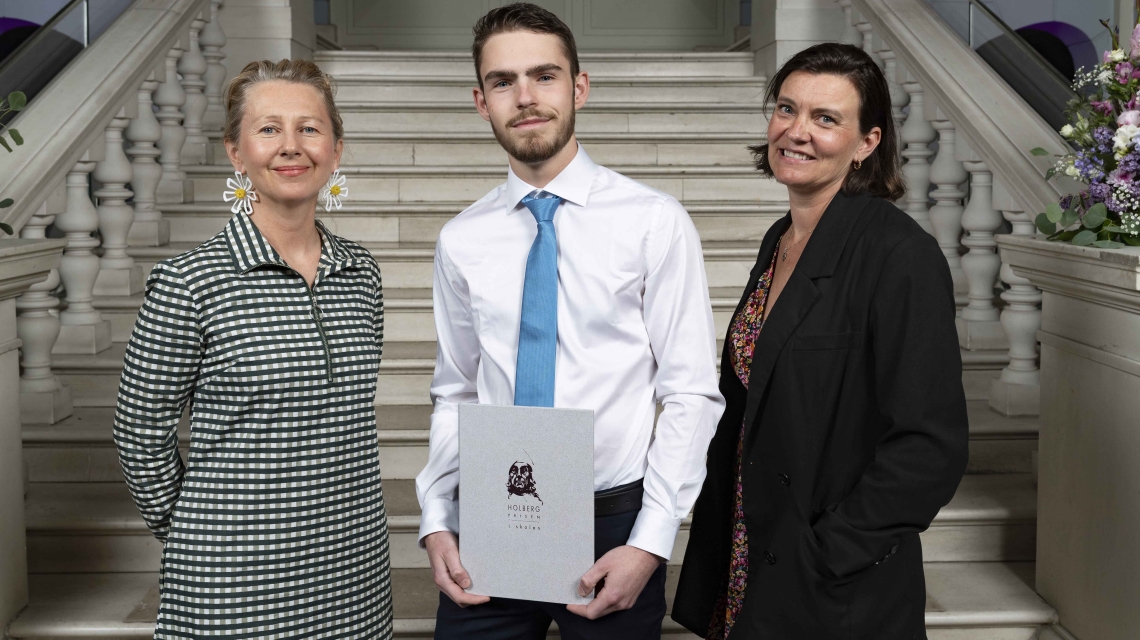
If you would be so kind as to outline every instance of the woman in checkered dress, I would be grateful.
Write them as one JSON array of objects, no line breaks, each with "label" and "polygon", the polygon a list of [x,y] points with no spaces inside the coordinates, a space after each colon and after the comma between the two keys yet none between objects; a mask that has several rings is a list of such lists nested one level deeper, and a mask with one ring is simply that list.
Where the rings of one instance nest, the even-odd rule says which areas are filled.
[{"label": "woman in checkered dress", "polygon": [[[343,133],[329,78],[309,61],[252,62],[228,85],[225,145],[238,176],[232,180],[233,217],[219,234],[195,249],[155,265],[124,362],[114,428],[122,468],[137,505],[154,535],[164,542],[156,638],[391,638],[392,616],[387,522],[381,483],[374,402],[382,348],[383,302],[379,267],[367,249],[331,234],[314,216],[323,187],[327,206],[339,203],[326,187],[339,164]],[[190,406],[189,452],[182,462],[177,425],[186,405]]]}]

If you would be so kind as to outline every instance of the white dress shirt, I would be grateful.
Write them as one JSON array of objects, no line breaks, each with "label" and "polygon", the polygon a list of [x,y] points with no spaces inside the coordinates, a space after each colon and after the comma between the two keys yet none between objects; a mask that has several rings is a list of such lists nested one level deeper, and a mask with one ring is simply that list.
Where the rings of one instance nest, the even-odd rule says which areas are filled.
[{"label": "white dress shirt", "polygon": [[[716,338],[699,236],[685,209],[673,198],[598,165],[580,147],[573,161],[542,190],[564,199],[554,218],[559,254],[558,324],[554,407],[595,411],[595,490],[603,490],[645,478],[643,505],[627,544],[669,559],[679,526],[695,502],[705,476],[705,454],[724,408],[715,364]],[[428,463],[415,480],[422,512],[419,538],[444,530],[458,533],[458,403],[513,405],[525,264],[538,226],[521,200],[536,189],[509,171],[507,181],[447,223],[440,234],[435,253],[433,299],[439,352],[430,394],[434,402]],[[664,406],[654,431],[656,403]]]}]

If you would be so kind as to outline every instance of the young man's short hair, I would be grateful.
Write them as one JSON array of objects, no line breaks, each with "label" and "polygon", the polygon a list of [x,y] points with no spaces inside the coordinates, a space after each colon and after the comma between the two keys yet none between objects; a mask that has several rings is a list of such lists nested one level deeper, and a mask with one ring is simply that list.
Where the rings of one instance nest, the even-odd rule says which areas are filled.
[{"label": "young man's short hair", "polygon": [[579,64],[574,37],[569,27],[553,13],[534,4],[522,2],[507,5],[493,9],[477,21],[473,28],[474,38],[472,50],[477,78],[481,88],[483,81],[480,68],[483,45],[491,36],[501,33],[517,31],[526,31],[557,36],[562,42],[564,53],[570,62],[571,77],[576,78],[579,73]]}]

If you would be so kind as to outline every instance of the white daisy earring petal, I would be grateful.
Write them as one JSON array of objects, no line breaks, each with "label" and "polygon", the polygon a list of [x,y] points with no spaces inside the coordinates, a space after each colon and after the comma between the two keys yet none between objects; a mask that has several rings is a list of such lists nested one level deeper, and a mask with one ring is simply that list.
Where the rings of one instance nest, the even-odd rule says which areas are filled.
[{"label": "white daisy earring petal", "polygon": [[339,210],[342,206],[341,199],[347,196],[346,177],[337,169],[332,173],[326,186],[322,188],[320,195],[324,200],[326,211],[331,211],[334,207]]},{"label": "white daisy earring petal", "polygon": [[223,196],[224,202],[233,202],[231,208],[231,212],[236,214],[240,211],[248,215],[252,215],[252,202],[259,199],[248,176],[241,173],[235,170],[235,178],[227,178],[227,185],[230,190],[224,191]]}]

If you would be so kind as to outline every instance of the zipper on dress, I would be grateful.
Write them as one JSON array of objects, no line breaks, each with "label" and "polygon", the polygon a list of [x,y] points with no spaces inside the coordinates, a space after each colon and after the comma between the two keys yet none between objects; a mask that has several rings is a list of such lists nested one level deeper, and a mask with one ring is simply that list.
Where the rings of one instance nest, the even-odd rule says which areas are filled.
[{"label": "zipper on dress", "polygon": [[318,330],[326,356],[327,370],[327,379],[330,384],[333,380],[333,373],[331,352],[322,323],[323,315],[319,307],[314,293],[311,288],[305,287],[311,299],[311,305],[310,314]]}]

